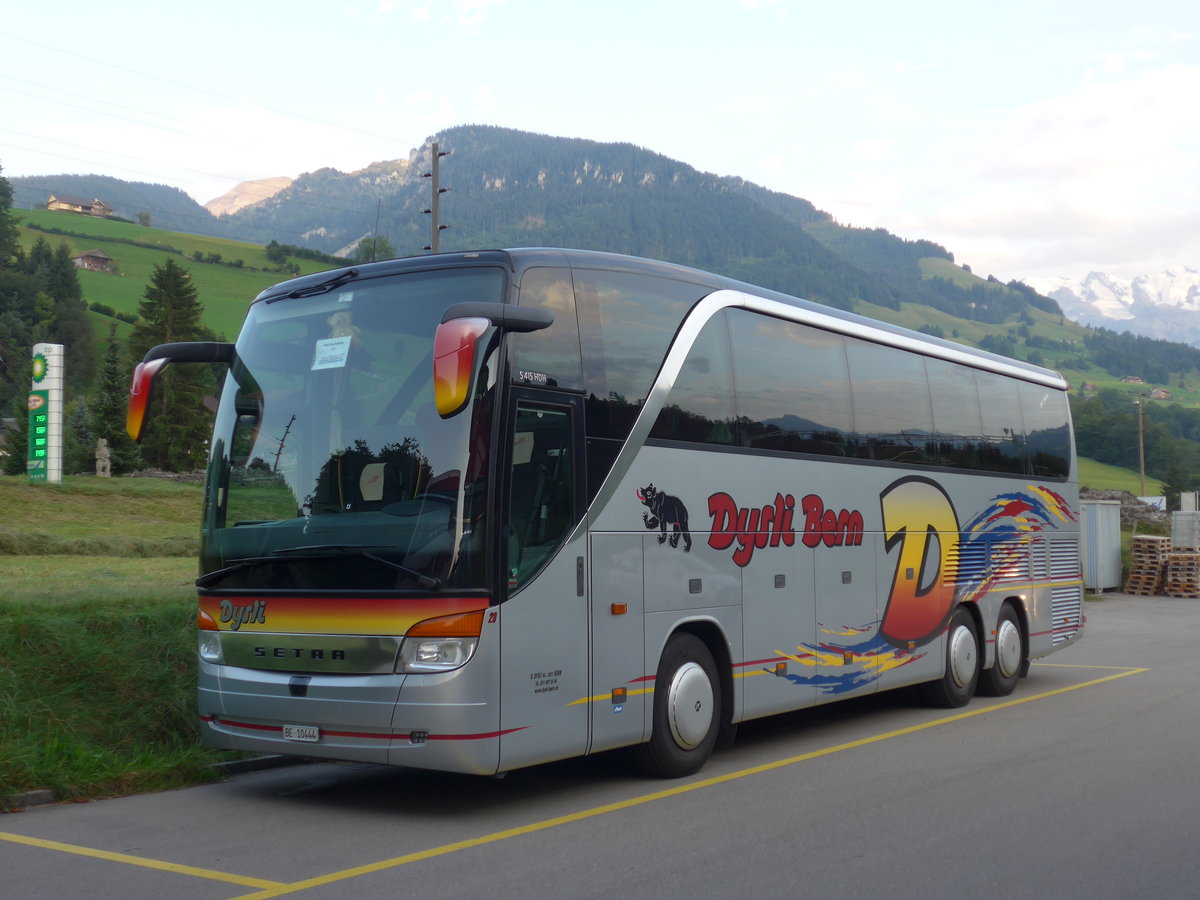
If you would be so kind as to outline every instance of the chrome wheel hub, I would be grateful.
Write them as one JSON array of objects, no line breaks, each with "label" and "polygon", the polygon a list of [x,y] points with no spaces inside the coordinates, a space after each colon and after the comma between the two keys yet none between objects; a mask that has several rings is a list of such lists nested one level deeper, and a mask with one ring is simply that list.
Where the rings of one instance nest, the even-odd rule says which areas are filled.
[{"label": "chrome wheel hub", "polygon": [[712,686],[703,667],[695,662],[687,662],[674,673],[669,688],[667,712],[673,738],[680,747],[690,750],[701,744],[709,731],[714,713],[714,699]]},{"label": "chrome wheel hub", "polygon": [[960,688],[965,688],[970,684],[975,674],[977,663],[977,650],[976,643],[970,629],[963,627],[957,627],[950,633],[948,654],[949,670],[953,681]]},{"label": "chrome wheel hub", "polygon": [[1004,619],[999,624],[996,641],[996,664],[1001,675],[1005,677],[1010,677],[1018,671],[1021,663],[1021,637],[1018,629],[1010,619]]}]

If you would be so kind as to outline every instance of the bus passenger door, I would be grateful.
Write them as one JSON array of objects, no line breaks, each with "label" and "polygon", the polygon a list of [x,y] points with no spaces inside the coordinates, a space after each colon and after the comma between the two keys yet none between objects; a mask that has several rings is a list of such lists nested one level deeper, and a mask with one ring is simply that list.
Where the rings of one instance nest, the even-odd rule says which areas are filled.
[{"label": "bus passenger door", "polygon": [[580,396],[547,391],[515,390],[507,422],[507,480],[501,500],[500,528],[504,530],[500,550],[508,599],[500,608],[502,643],[501,666],[501,769],[507,769],[586,753],[588,736],[588,620],[586,590],[586,527],[578,527],[584,512],[582,405]]}]

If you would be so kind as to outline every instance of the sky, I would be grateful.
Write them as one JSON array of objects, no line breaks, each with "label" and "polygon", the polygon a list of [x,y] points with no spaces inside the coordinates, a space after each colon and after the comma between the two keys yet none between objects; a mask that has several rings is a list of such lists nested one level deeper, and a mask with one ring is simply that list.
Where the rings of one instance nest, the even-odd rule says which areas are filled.
[{"label": "sky", "polygon": [[[837,0],[326,0],[211,0],[198,6],[124,0],[108,5],[60,0],[9,5],[0,21],[0,164],[6,177],[90,172],[180,187],[203,204],[245,181],[330,167],[351,172],[378,160],[401,159],[438,132],[458,125],[487,124],[564,137],[635,144],[708,172],[735,176],[808,200],[840,222],[938,242],[978,274],[1002,279],[1080,278],[1095,270],[1126,278],[1200,264],[1200,10],[1195,0],[1009,0],[1005,3]],[[442,165],[442,182],[453,191],[453,158]]]}]

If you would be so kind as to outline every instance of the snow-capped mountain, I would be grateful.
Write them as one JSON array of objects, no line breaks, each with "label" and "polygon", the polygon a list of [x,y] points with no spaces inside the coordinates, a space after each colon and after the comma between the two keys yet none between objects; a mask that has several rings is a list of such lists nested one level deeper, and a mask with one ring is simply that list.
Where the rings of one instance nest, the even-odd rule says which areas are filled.
[{"label": "snow-capped mountain", "polygon": [[1189,267],[1178,267],[1157,274],[1139,275],[1131,280],[1123,279],[1100,272],[1091,272],[1084,279],[1060,278],[1031,278],[1024,281],[1039,292],[1057,301],[1067,317],[1088,325],[1135,333],[1151,337],[1185,342],[1200,346],[1200,271]]}]

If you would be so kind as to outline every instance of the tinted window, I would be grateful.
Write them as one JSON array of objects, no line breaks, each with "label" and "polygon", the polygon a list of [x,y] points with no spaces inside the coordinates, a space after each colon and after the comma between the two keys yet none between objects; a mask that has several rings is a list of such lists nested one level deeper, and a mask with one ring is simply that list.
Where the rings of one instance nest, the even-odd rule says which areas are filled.
[{"label": "tinted window", "polygon": [[858,455],[863,458],[904,463],[928,463],[932,461],[929,445],[933,429],[929,393],[923,357],[894,348],[847,338],[846,345],[853,391],[854,430],[858,439]]},{"label": "tinted window", "polygon": [[733,345],[739,443],[752,448],[847,456],[847,436],[851,429],[850,399],[844,345],[841,336],[799,324],[741,310],[729,310],[729,321]]},{"label": "tinted window", "polygon": [[1029,473],[1039,477],[1058,478],[1069,476],[1069,463],[1071,452],[1068,402],[1064,392],[1022,382],[1019,387],[1026,438],[1026,448],[1029,458]]},{"label": "tinted window", "polygon": [[732,364],[725,312],[720,312],[706,323],[689,352],[651,435],[658,438],[706,443],[731,444],[735,442],[734,425],[735,411]]},{"label": "tinted window", "polygon": [[933,416],[934,436],[931,447],[932,462],[936,465],[965,468],[979,468],[981,464],[979,452],[983,431],[974,371],[966,367],[941,360],[929,358],[926,362]]},{"label": "tinted window", "polygon": [[535,268],[527,271],[522,278],[519,300],[521,306],[536,306],[551,309],[556,317],[550,328],[524,334],[513,334],[511,338],[514,355],[513,380],[577,390],[583,387],[580,350],[575,300],[570,269]]},{"label": "tinted window", "polygon": [[625,438],[647,395],[675,332],[692,305],[711,289],[699,285],[650,276],[595,270],[574,270],[574,282],[579,311],[585,389],[588,393],[587,426],[589,435]]},{"label": "tinted window", "polygon": [[978,390],[983,430],[980,452],[980,467],[991,471],[1020,473],[1025,471],[1023,430],[1017,382],[994,374],[980,371],[975,373]]},{"label": "tinted window", "polygon": [[511,589],[521,586],[542,567],[569,532],[576,520],[573,502],[574,466],[571,415],[569,409],[523,402],[516,409],[509,509],[508,585]]}]

